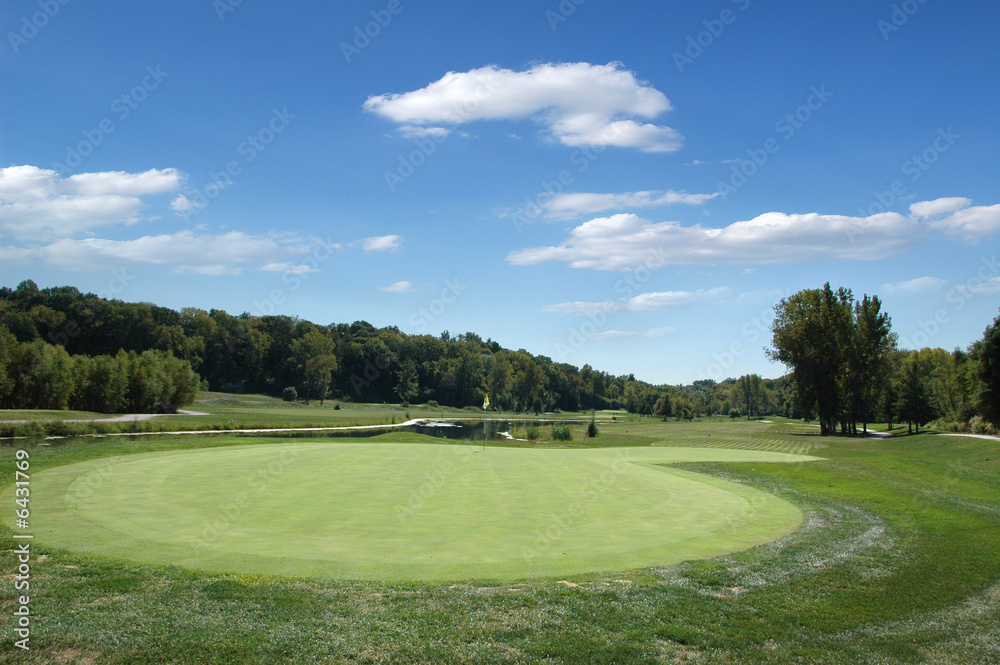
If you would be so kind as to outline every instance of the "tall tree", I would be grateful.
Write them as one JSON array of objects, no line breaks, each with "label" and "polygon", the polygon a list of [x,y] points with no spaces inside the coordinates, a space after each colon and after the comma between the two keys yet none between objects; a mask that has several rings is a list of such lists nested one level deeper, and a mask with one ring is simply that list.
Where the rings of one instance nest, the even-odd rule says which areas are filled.
[{"label": "tall tree", "polygon": [[908,422],[908,432],[912,433],[914,424],[919,434],[919,427],[927,423],[935,417],[935,413],[929,398],[926,384],[929,374],[917,351],[913,351],[903,361],[903,366],[896,412],[900,419]]},{"label": "tall tree", "polygon": [[306,395],[306,402],[313,396],[318,396],[322,405],[325,399],[332,377],[332,373],[337,367],[337,361],[335,353],[335,346],[332,338],[320,330],[314,329],[292,343],[291,350],[294,361],[299,369]]},{"label": "tall tree", "polygon": [[886,387],[886,370],[889,357],[896,347],[896,335],[891,332],[891,318],[881,310],[881,302],[877,296],[864,295],[862,300],[855,303],[853,327],[847,348],[845,349],[847,364],[845,375],[846,426],[852,433],[857,434],[857,421],[862,422],[862,431],[867,432],[867,423],[876,413],[879,399]]},{"label": "tall tree", "polygon": [[982,417],[995,425],[1000,426],[1000,317],[999,315],[985,331],[983,338],[977,349],[979,388],[977,396],[977,401],[979,413]]},{"label": "tall tree", "polygon": [[851,291],[840,287],[835,293],[827,282],[822,289],[803,290],[787,298],[783,298],[775,308],[776,315],[772,325],[772,349],[768,351],[769,357],[784,364],[792,369],[798,399],[803,409],[808,409],[815,404],[823,436],[834,434],[842,406],[841,391],[842,376],[845,365],[845,350],[850,343],[852,324]]}]

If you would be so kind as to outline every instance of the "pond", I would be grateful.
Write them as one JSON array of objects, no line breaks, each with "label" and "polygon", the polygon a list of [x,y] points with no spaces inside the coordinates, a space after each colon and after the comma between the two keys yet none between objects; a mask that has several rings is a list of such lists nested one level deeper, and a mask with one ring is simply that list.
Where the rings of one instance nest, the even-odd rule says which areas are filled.
[{"label": "pond", "polygon": [[325,438],[334,437],[367,438],[391,432],[408,432],[449,439],[474,441],[491,440],[508,440],[513,438],[510,433],[512,428],[524,429],[529,426],[546,427],[558,422],[577,423],[585,421],[530,419],[489,419],[464,421],[442,420],[429,420],[410,425],[319,431],[295,431],[260,434],[262,436],[277,436],[297,438]]}]

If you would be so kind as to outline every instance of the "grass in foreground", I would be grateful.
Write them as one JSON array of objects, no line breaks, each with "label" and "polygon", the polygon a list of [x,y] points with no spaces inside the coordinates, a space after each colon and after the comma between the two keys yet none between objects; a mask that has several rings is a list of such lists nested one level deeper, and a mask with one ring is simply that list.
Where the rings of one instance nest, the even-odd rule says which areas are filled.
[{"label": "grass in foreground", "polygon": [[[33,476],[34,543],[147,563],[169,563],[208,571],[391,581],[505,581],[634,568],[724,553],[771,541],[794,530],[803,519],[800,510],[766,492],[665,466],[682,462],[804,463],[813,458],[774,452],[698,448],[530,449],[452,445],[295,441],[270,445],[153,453],[110,458],[63,466]],[[9,489],[2,503],[14,503]]]},{"label": "grass in foreground", "polygon": [[[1000,450],[998,442],[927,435],[885,440],[829,439],[794,432],[794,426],[747,423],[724,434],[716,423],[694,423],[685,429],[663,425],[661,440],[686,446],[694,437],[736,447],[784,443],[793,448],[808,440],[826,461],[795,465],[701,463],[683,467],[771,491],[806,510],[805,527],[782,540],[727,556],[606,576],[579,576],[510,585],[427,585],[321,581],[194,573],[180,569],[125,564],[53,550],[32,567],[36,632],[28,655],[14,649],[9,638],[0,647],[0,662],[201,663],[318,662],[398,663],[561,662],[614,663],[985,663],[1000,660]],[[235,443],[255,446],[256,440],[220,437],[169,441],[71,443],[34,449],[33,469],[134,451],[200,448]],[[11,617],[14,595],[8,581],[0,613]],[[5,448],[3,468],[10,469],[11,449]]]}]

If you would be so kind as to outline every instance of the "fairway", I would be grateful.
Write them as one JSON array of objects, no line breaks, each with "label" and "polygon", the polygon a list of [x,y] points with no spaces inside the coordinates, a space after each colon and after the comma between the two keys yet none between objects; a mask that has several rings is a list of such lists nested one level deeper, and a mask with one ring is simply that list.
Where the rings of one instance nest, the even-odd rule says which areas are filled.
[{"label": "fairway", "polygon": [[723,554],[771,541],[793,531],[803,519],[798,507],[753,488],[664,465],[683,462],[726,462],[797,463],[818,458],[754,450],[685,448],[525,449],[394,443],[313,442],[309,441],[128,455],[57,467],[32,477],[32,514],[36,543],[74,551],[152,564],[168,564],[207,571],[393,581],[511,580],[628,570]]}]

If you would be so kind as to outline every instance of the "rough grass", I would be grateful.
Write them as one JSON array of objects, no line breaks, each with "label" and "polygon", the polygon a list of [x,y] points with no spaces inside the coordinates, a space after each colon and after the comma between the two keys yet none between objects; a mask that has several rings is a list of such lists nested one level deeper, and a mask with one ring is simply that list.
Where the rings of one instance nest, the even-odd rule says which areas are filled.
[{"label": "rough grass", "polygon": [[[615,574],[499,585],[428,585],[314,581],[196,573],[174,568],[131,565],[52,550],[32,564],[34,627],[31,653],[14,649],[9,638],[0,643],[0,662],[21,663],[545,663],[947,663],[996,663],[1000,607],[1000,442],[924,434],[885,440],[822,439],[793,425],[744,423],[726,435],[734,446],[808,443],[825,461],[803,464],[703,464],[683,467],[770,491],[795,503],[807,513],[803,528],[777,542],[727,556]],[[130,451],[258,443],[224,436],[200,441],[93,441],[33,448],[33,470]],[[671,423],[626,433],[669,444],[691,437],[722,436],[715,423]],[[8,577],[0,603],[0,615],[11,617],[15,596]],[[2,468],[11,469],[12,450],[2,449]]]}]

